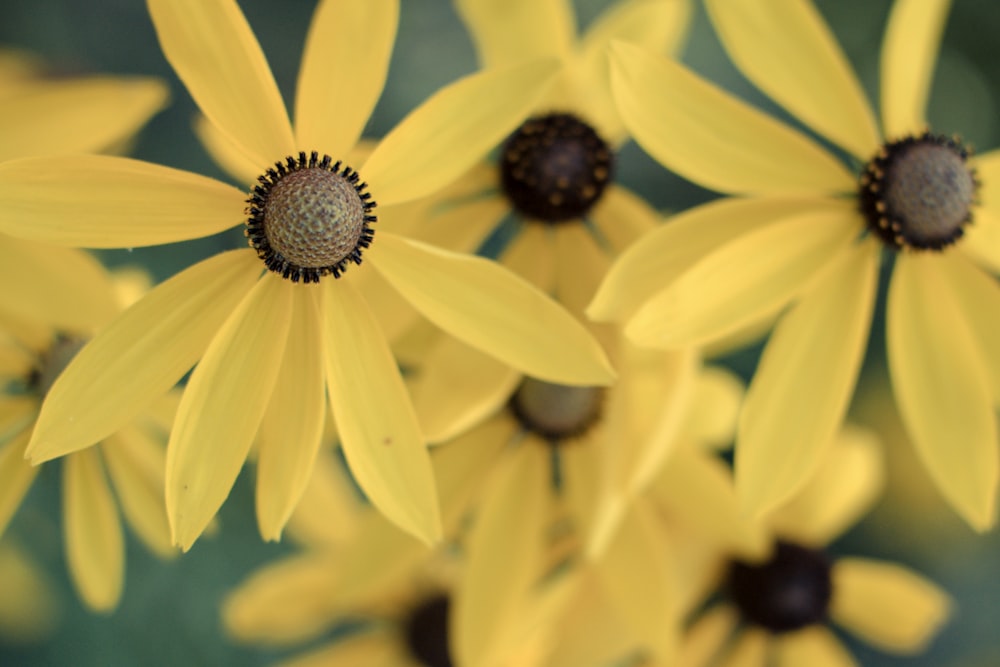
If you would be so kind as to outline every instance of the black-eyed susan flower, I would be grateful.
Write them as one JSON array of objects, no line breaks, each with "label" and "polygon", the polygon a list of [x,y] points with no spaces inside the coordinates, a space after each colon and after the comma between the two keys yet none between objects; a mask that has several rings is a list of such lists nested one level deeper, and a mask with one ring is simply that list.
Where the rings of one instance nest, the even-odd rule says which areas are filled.
[{"label": "black-eyed susan flower", "polygon": [[208,258],[159,286],[84,348],[49,393],[28,453],[36,463],[89,446],[169,388],[197,363],[181,402],[168,449],[166,498],[174,542],[189,549],[225,499],[257,434],[261,434],[259,466],[271,468],[268,504],[280,507],[264,536],[274,539],[301,494],[321,438],[326,392],[351,470],[372,502],[395,522],[430,542],[441,534],[433,477],[419,428],[395,361],[354,277],[373,270],[439,327],[519,368],[568,383],[602,384],[613,376],[603,352],[582,327],[541,293],[486,260],[449,253],[376,228],[376,202],[383,207],[427,195],[464,172],[518,123],[544,91],[556,67],[542,61],[486,72],[440,90],[384,138],[361,166],[343,162],[357,141],[384,84],[398,17],[398,1],[320,2],[312,21],[300,71],[294,129],[256,39],[234,0],[150,0],[149,7],[164,53],[211,124],[257,168],[260,177],[249,193],[201,176],[137,161],[95,157],[11,162],[2,167],[2,230],[67,245],[130,247],[196,238],[244,223],[251,247]]},{"label": "black-eyed susan flower", "polygon": [[624,43],[614,46],[612,88],[626,125],[645,150],[675,172],[730,197],[687,211],[631,248],[611,272],[587,312],[596,318],[625,320],[628,335],[638,343],[667,347],[708,342],[773,319],[778,319],[749,390],[739,427],[736,456],[736,482],[749,511],[764,512],[795,492],[820,459],[846,413],[868,338],[881,260],[892,264],[887,303],[887,349],[894,393],[906,427],[927,469],[951,505],[979,530],[993,525],[999,456],[995,408],[998,395],[1000,289],[991,273],[1000,270],[1000,211],[994,191],[1000,181],[1000,151],[973,157],[959,139],[929,131],[923,112],[949,2],[897,1],[891,11],[882,51],[881,132],[859,84],[825,23],[810,2],[766,3],[724,0],[706,3],[720,39],[736,65],[756,86],[848,157],[846,163],[798,131],[763,114],[674,63]]}]

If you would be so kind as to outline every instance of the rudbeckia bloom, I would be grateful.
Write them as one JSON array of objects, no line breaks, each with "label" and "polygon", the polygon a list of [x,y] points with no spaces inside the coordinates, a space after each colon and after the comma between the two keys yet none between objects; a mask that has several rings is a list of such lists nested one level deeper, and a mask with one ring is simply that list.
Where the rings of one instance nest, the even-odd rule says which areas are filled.
[{"label": "rudbeckia bloom", "polygon": [[868,338],[881,261],[892,265],[887,304],[887,350],[893,390],[906,427],[923,462],[949,503],[978,530],[993,525],[998,471],[998,444],[995,408],[1000,392],[1000,289],[991,273],[1000,270],[1000,151],[973,158],[958,139],[931,133],[924,119],[925,104],[948,1],[899,0],[892,7],[882,51],[882,130],[832,34],[810,2],[759,3],[752,0],[719,0],[706,3],[720,39],[736,65],[762,91],[849,157],[852,169],[812,139],[758,111],[674,63],[622,43],[613,47],[612,85],[624,122],[640,145],[665,166],[700,185],[732,196],[683,213],[633,246],[613,268],[587,311],[596,318],[626,320],[628,335],[638,343],[666,347],[703,343],[778,318],[749,390],[739,426],[735,464],[738,488],[749,511],[764,512],[792,494],[820,459],[847,410]]},{"label": "rudbeckia bloom", "polygon": [[196,264],[155,289],[84,348],[50,392],[28,451],[33,461],[47,460],[89,446],[169,388],[197,363],[185,390],[168,446],[166,498],[174,542],[188,549],[224,501],[259,431],[259,471],[269,509],[264,536],[275,540],[302,491],[321,439],[326,390],[350,468],[372,502],[395,522],[430,542],[441,534],[433,477],[419,428],[395,361],[353,276],[373,269],[436,325],[516,367],[569,383],[602,384],[613,376],[600,347],[572,317],[539,292],[486,260],[448,253],[384,231],[375,234],[376,202],[383,207],[429,194],[464,172],[517,124],[544,91],[555,66],[538,62],[466,78],[438,92],[385,137],[359,169],[341,162],[356,143],[383,86],[398,19],[397,0],[319,2],[307,38],[297,90],[294,130],[257,41],[234,0],[150,0],[148,4],[164,53],[208,119],[262,174],[250,194],[212,179],[143,162],[109,158],[18,161],[2,166],[0,228],[18,235],[87,247],[132,247],[203,237],[245,222],[251,248],[224,253]]}]

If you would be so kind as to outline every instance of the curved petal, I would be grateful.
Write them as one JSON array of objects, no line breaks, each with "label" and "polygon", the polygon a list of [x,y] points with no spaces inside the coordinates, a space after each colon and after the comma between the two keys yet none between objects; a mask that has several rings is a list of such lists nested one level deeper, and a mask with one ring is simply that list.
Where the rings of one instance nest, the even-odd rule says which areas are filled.
[{"label": "curved petal", "polygon": [[173,541],[185,551],[191,547],[224,502],[244,463],[275,385],[282,360],[291,319],[292,290],[303,288],[270,273],[259,281],[232,313],[212,340],[191,376],[179,405],[167,450],[166,467],[166,503]]},{"label": "curved petal", "polygon": [[326,406],[323,367],[322,321],[318,309],[317,295],[310,294],[321,288],[303,285],[294,287],[288,295],[292,302],[288,337],[274,389],[259,427],[256,499],[258,524],[262,538],[280,541],[282,530],[300,499],[310,478],[323,435]]},{"label": "curved petal", "polygon": [[[895,139],[924,131],[927,126],[925,115],[928,94],[951,0],[900,0],[892,4],[881,53],[881,105],[884,130],[888,138]],[[871,155],[863,156],[867,160]]]},{"label": "curved petal", "polygon": [[36,464],[88,446],[116,431],[157,398],[167,392],[198,360],[211,339],[260,274],[260,262],[251,250],[223,253],[190,268],[158,286],[108,326],[79,352],[54,383],[43,404],[27,453]]},{"label": "curved petal", "polygon": [[695,392],[686,420],[684,431],[697,441],[700,446],[707,446],[711,448],[724,448],[733,441],[739,412],[745,395],[745,384],[739,376],[721,367],[706,366],[702,368],[696,379]]},{"label": "curved petal", "polygon": [[264,55],[235,0],[146,0],[164,54],[202,111],[221,131],[242,148],[248,157],[258,164],[267,165],[294,153],[296,148],[286,110]]},{"label": "curved petal", "polygon": [[894,564],[859,558],[842,558],[835,563],[832,573],[834,593],[831,612],[833,619],[864,639],[884,649],[899,653],[916,654],[924,649],[949,616],[951,603],[945,592],[930,581],[910,570]]},{"label": "curved petal", "polygon": [[227,184],[187,172],[125,158],[80,155],[61,157],[56,165],[48,158],[31,158],[0,163],[0,231],[17,237],[63,245],[103,248],[124,248],[153,245],[209,236],[241,223],[247,195]]},{"label": "curved petal", "polygon": [[114,287],[109,275],[98,260],[87,253],[75,249],[39,244],[10,237],[0,239],[0,284],[17,285],[16,289],[4,289],[0,301],[0,307],[19,317],[42,322],[61,330],[89,333],[111,320],[118,312]]},{"label": "curved petal", "polygon": [[616,256],[621,253],[640,237],[656,228],[664,217],[641,197],[624,188],[613,183],[608,186],[597,205],[590,212],[589,217],[611,256]]},{"label": "curved petal", "polygon": [[412,385],[413,402],[425,436],[430,443],[444,442],[464,432],[501,408],[513,393],[521,375],[511,368],[449,336],[443,336],[426,356],[424,363]]},{"label": "curved petal", "polygon": [[850,191],[855,188],[855,179],[835,158],[804,135],[737,99],[678,64],[623,42],[615,42],[612,47],[612,88],[619,111],[626,126],[640,146],[667,168],[698,184],[719,192],[753,194],[820,194]]},{"label": "curved petal", "polygon": [[977,530],[987,530],[995,520],[997,479],[1000,474],[997,428],[989,376],[981,361],[975,336],[961,310],[937,256],[925,254],[899,254],[889,288],[887,308],[887,336],[888,358],[893,390],[906,429],[927,471],[949,503]]},{"label": "curved petal", "polygon": [[298,542],[311,546],[330,546],[346,544],[355,534],[362,512],[363,501],[340,458],[332,451],[322,450],[314,464],[304,491],[287,524],[288,533]]},{"label": "curved petal", "polygon": [[367,0],[363,2],[342,2],[327,0],[317,5],[306,41],[298,80],[295,107],[295,135],[300,148],[328,154],[337,159],[343,159],[346,153],[358,140],[384,87],[398,23],[399,0]]},{"label": "curved petal", "polygon": [[342,281],[327,281],[323,290],[324,352],[327,387],[343,450],[353,475],[372,503],[389,519],[404,530],[428,544],[440,539],[442,531],[433,473],[423,437],[409,397],[392,354],[373,316],[362,298],[349,284]]},{"label": "curved petal", "polygon": [[198,114],[193,123],[193,128],[195,133],[202,145],[216,164],[231,176],[237,179],[239,183],[246,185],[248,192],[256,183],[257,179],[272,163],[261,165],[245,155],[237,144],[224,134],[209,120],[203,114]]},{"label": "curved petal", "polygon": [[874,115],[857,78],[831,31],[811,2],[760,3],[753,0],[709,0],[706,4],[711,19],[723,45],[735,65],[761,90],[813,129],[863,160],[869,159],[878,148],[880,141]]},{"label": "curved petal", "polygon": [[765,349],[747,393],[738,428],[735,462],[737,488],[747,512],[758,515],[773,508],[801,487],[816,467],[842,421],[851,398],[865,351],[875,299],[879,250],[875,241],[869,240],[841,255],[779,323]]},{"label": "curved petal", "polygon": [[39,471],[41,467],[30,465],[24,458],[24,449],[30,435],[30,428],[17,435],[0,448],[0,536],[4,533],[11,519],[16,512]]},{"label": "curved petal", "polygon": [[640,307],[627,324],[625,331],[630,340],[640,345],[672,347],[695,346],[718,341],[743,329],[785,305],[849,245],[858,234],[857,213],[847,208],[840,210],[814,211],[755,230],[734,239],[706,256]]},{"label": "curved petal", "polygon": [[542,58],[566,58],[570,54],[575,37],[575,21],[570,0],[454,0],[454,4],[474,43],[480,62],[484,68],[510,65],[517,62]]},{"label": "curved petal", "polygon": [[[374,199],[384,205],[399,203],[430,194],[447,185],[471,168],[524,120],[550,82],[557,68],[555,63],[545,60],[470,75],[438,91],[400,122],[378,145],[360,171],[361,176],[369,182]],[[489,104],[481,103],[488,98]]]},{"label": "curved petal", "polygon": [[158,79],[98,77],[54,82],[37,82],[20,88],[17,95],[6,99],[0,107],[0,127],[17,129],[0,133],[0,161],[26,156],[99,151],[134,135],[148,119],[165,105],[168,94],[165,84]]},{"label": "curved petal", "polygon": [[808,666],[813,667],[855,667],[859,665],[843,645],[830,630],[820,624],[782,635],[774,643],[775,664],[784,667]]},{"label": "curved petal", "polygon": [[90,449],[70,455],[63,463],[63,509],[67,563],[73,583],[86,605],[96,612],[108,612],[117,607],[124,584],[125,551],[124,538],[115,502],[107,483],[97,449]]},{"label": "curved petal", "polygon": [[458,662],[463,665],[480,666],[500,663],[506,656],[503,650],[510,650],[511,636],[526,605],[525,598],[541,577],[546,547],[545,532],[550,523],[552,492],[548,449],[525,443],[501,459],[493,472],[467,542],[467,558],[454,599],[453,625],[455,634],[453,644]]},{"label": "curved petal", "polygon": [[832,199],[725,198],[691,209],[668,220],[667,224],[659,225],[627,249],[613,264],[588,308],[587,315],[596,320],[620,320],[629,316],[654,294],[688,270],[703,258],[739,236],[750,233],[782,220],[841,209],[844,205]]},{"label": "curved petal", "polygon": [[494,356],[523,372],[547,381],[577,385],[606,385],[615,377],[606,355],[584,326],[531,285],[494,262],[479,257],[456,254],[383,232],[368,251],[376,268],[410,303],[432,322],[469,345]]}]

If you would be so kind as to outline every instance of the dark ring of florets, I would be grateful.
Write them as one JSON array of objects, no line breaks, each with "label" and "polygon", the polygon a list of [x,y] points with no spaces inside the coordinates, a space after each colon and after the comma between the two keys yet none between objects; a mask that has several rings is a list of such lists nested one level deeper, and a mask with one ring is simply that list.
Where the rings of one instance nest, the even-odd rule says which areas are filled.
[{"label": "dark ring of florets", "polygon": [[[298,153],[297,159],[290,156],[283,162],[277,162],[258,178],[258,184],[253,187],[247,200],[248,207],[245,233],[250,245],[264,262],[268,269],[295,283],[302,282],[306,283],[317,282],[322,276],[329,275],[339,278],[345,272],[349,261],[360,266],[362,259],[362,250],[371,244],[375,231],[369,226],[378,220],[372,212],[376,207],[376,203],[367,190],[367,183],[360,180],[358,172],[327,155],[320,157],[317,151],[313,151],[308,155],[303,151]],[[272,190],[286,175],[306,169],[323,169],[344,179],[353,187],[361,203],[363,212],[362,229],[354,249],[340,260],[323,267],[302,267],[288,260],[273,248],[267,237],[265,229],[265,207]]]}]

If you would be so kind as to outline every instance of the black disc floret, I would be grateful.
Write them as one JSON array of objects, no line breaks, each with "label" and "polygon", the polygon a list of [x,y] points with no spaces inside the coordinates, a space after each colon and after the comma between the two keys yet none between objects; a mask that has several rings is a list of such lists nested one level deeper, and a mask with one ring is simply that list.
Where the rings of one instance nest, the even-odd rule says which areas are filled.
[{"label": "black disc floret", "polygon": [[305,151],[278,163],[261,175],[249,195],[245,233],[251,246],[269,269],[294,282],[317,282],[325,275],[342,276],[349,262],[361,264],[363,249],[369,247],[375,233],[371,226],[377,219],[373,212],[376,205],[357,171],[313,150],[307,157]]},{"label": "black disc floret", "polygon": [[406,645],[412,657],[418,662],[426,667],[452,667],[449,643],[448,623],[450,602],[446,595],[439,594],[425,600],[410,611],[404,623],[404,630]]}]

